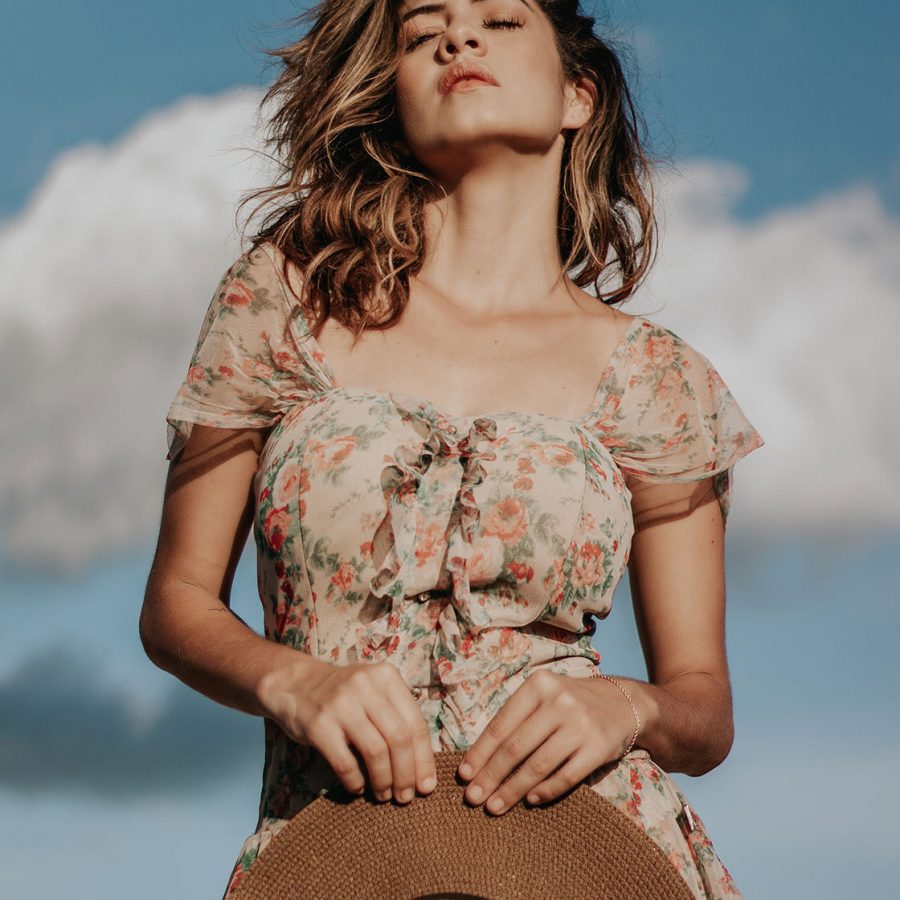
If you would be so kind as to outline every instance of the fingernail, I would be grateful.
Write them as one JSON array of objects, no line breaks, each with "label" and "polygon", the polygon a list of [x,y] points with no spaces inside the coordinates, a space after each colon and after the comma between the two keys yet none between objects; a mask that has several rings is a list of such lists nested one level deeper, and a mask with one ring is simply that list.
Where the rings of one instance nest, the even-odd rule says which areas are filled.
[{"label": "fingernail", "polygon": [[390,799],[392,795],[392,793],[390,789],[379,792],[375,795],[377,799],[382,802],[386,801]]},{"label": "fingernail", "polygon": [[502,811],[504,807],[504,800],[500,797],[494,797],[487,803],[487,808],[492,812],[496,813]]},{"label": "fingernail", "polygon": [[538,804],[540,797],[536,794],[528,794],[526,798],[527,802],[531,804]]},{"label": "fingernail", "polygon": [[464,779],[470,779],[473,773],[472,768],[468,763],[462,763],[458,768],[458,772],[460,776]]},{"label": "fingernail", "polygon": [[422,784],[423,790],[427,792],[433,790],[436,786],[437,781],[435,776],[429,775],[424,779]]},{"label": "fingernail", "polygon": [[483,789],[476,785],[469,788],[466,794],[469,800],[474,803],[479,803],[483,796]]},{"label": "fingernail", "polygon": [[411,788],[401,790],[397,798],[399,802],[404,803],[410,802],[413,798],[414,794],[414,790]]}]

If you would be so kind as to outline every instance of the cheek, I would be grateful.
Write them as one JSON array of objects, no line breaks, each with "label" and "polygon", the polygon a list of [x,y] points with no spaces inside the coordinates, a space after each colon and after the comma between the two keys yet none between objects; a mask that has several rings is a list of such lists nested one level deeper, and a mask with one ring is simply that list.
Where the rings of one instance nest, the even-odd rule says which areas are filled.
[{"label": "cheek", "polygon": [[406,126],[417,119],[422,102],[421,93],[421,78],[417,78],[409,69],[403,69],[397,72],[395,83],[395,101],[397,116],[400,122]]},{"label": "cheek", "polygon": [[527,57],[527,71],[531,74],[534,84],[538,85],[542,96],[562,98],[563,94],[561,64],[553,51],[544,45],[531,47]]},{"label": "cheek", "polygon": [[564,106],[564,96],[550,74],[532,70],[535,77],[517,83],[503,86],[505,115],[528,130],[529,123],[534,130],[539,132],[549,128],[555,128],[563,116]]}]

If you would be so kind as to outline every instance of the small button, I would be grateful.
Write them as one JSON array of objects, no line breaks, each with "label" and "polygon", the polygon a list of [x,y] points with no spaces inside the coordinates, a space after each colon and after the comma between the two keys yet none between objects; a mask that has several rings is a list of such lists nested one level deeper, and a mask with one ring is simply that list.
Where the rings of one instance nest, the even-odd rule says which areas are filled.
[{"label": "small button", "polygon": [[417,686],[411,689],[412,694],[417,699],[421,697],[423,689]]}]

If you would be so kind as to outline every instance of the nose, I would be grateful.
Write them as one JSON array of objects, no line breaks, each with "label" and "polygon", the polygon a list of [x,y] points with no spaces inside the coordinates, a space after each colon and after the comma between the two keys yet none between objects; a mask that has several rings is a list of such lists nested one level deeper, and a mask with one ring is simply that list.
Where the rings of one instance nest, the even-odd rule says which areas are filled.
[{"label": "nose", "polygon": [[482,41],[476,29],[471,23],[468,17],[455,17],[448,25],[440,40],[440,52],[445,57],[457,55],[462,48],[469,47],[480,53],[483,48]]}]

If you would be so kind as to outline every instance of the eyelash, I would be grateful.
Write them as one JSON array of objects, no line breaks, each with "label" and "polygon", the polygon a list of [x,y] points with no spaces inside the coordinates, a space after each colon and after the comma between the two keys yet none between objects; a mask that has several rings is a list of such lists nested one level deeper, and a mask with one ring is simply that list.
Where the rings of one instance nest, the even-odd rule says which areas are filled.
[{"label": "eyelash", "polygon": [[[518,28],[524,26],[524,21],[516,18],[507,18],[505,19],[494,19],[484,20],[483,25],[486,27],[492,27],[510,29]],[[414,37],[406,47],[406,52],[410,52],[430,38],[437,35],[439,32],[429,32],[427,33],[422,33]]]}]

